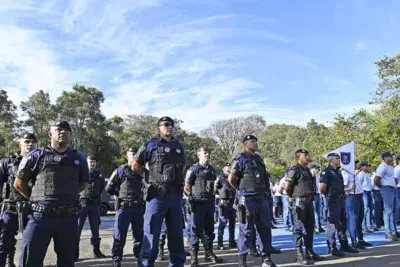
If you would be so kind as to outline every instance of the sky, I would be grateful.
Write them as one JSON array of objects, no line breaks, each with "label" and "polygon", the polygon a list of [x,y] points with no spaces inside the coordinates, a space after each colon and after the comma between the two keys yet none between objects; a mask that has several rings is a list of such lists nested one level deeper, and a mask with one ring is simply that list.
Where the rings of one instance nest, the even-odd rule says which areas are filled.
[{"label": "sky", "polygon": [[385,55],[392,56],[399,52],[400,1],[337,0],[333,1],[307,0],[303,1],[231,0],[69,0],[1,0],[0,11],[0,85],[17,105],[39,89],[49,92],[53,101],[65,90],[70,90],[75,83],[98,88],[107,97],[101,109],[107,117],[135,114],[150,114],[158,117],[169,116],[183,120],[183,128],[198,132],[214,121],[255,114],[262,115],[268,124],[279,123],[305,125],[311,119],[324,123],[332,121],[336,114],[350,114],[361,108],[372,108],[367,104],[379,83],[375,63]]}]

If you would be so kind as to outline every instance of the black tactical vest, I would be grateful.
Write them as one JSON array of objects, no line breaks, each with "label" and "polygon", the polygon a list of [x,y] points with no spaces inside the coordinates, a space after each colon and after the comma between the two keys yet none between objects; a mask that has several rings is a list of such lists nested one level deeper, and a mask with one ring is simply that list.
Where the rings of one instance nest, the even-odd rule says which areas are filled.
[{"label": "black tactical vest", "polygon": [[13,184],[14,184],[15,179],[20,161],[20,159],[12,159],[8,165],[7,168],[8,177],[7,182],[3,186],[2,199],[6,199],[9,201],[20,201],[25,199],[15,188]]},{"label": "black tactical vest", "polygon": [[307,168],[303,168],[300,166],[295,166],[291,171],[295,171],[295,178],[293,186],[294,186],[293,193],[293,197],[314,196],[315,194],[315,187],[316,185],[315,181],[315,177],[313,177],[311,171]]},{"label": "black tactical vest", "polygon": [[124,165],[124,168],[123,177],[121,177],[122,181],[119,192],[119,198],[122,199],[134,198],[141,199],[143,195],[143,192],[142,187],[143,189],[142,179],[143,179],[141,175],[132,171],[128,165]]},{"label": "black tactical vest", "polygon": [[184,179],[184,152],[180,149],[169,147],[167,143],[157,142],[157,148],[155,152],[155,161],[149,164],[149,182],[153,184],[163,184],[174,185],[178,187],[183,187]]},{"label": "black tactical vest", "polygon": [[90,173],[90,179],[87,186],[80,194],[81,198],[86,199],[100,199],[102,194],[101,189],[104,188],[104,184],[105,182],[103,178],[98,171],[94,171]]},{"label": "black tactical vest", "polygon": [[270,189],[269,174],[266,170],[266,168],[263,162],[252,159],[245,154],[243,152],[241,155],[245,157],[247,166],[246,170],[243,174],[243,176],[240,181],[239,187],[240,191],[244,189],[247,193],[253,193],[257,192],[264,193],[270,193]]},{"label": "black tactical vest", "polygon": [[61,204],[68,204],[78,200],[79,194],[79,182],[81,165],[79,154],[74,150],[69,154],[60,155],[50,150],[44,149],[43,164],[36,177],[36,180],[32,188],[31,201],[37,202],[40,201],[54,201]]},{"label": "black tactical vest", "polygon": [[214,185],[216,178],[216,174],[214,169],[210,166],[206,168],[200,165],[195,169],[195,173],[196,179],[192,188],[192,191],[193,195],[203,197],[209,199],[210,197],[210,199],[214,197]]},{"label": "black tactical vest", "polygon": [[232,187],[228,180],[229,179],[225,176],[221,178],[221,180],[222,188],[218,190],[218,194],[221,200],[222,199],[234,199],[236,195],[236,191],[234,187]]}]

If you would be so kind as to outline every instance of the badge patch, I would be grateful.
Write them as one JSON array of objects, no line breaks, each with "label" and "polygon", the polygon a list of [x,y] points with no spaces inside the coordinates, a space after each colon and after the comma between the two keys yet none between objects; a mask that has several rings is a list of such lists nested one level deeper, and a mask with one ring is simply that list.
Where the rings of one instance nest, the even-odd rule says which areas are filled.
[{"label": "badge patch", "polygon": [[351,164],[350,163],[352,159],[351,158],[351,153],[349,152],[341,152],[340,155],[341,153],[340,158],[341,156],[341,162],[345,165]]},{"label": "badge patch", "polygon": [[165,152],[168,152],[166,153],[170,152],[170,148],[169,147],[165,147]]},{"label": "badge patch", "polygon": [[176,149],[176,151],[179,155],[181,152],[181,150],[180,149]]},{"label": "badge patch", "polygon": [[60,162],[62,158],[60,157],[62,156],[54,156],[54,161],[56,162]]},{"label": "badge patch", "polygon": [[289,170],[288,175],[289,178],[293,178],[295,175],[295,170]]},{"label": "badge patch", "polygon": [[75,160],[74,162],[76,165],[80,165],[80,164],[79,160]]},{"label": "badge patch", "polygon": [[48,155],[48,162],[52,162],[54,158],[52,155]]}]

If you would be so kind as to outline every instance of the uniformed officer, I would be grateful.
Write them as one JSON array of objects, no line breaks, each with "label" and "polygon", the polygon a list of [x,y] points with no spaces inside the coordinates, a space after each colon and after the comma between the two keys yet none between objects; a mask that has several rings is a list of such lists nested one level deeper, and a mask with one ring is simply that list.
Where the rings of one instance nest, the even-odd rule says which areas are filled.
[{"label": "uniformed officer", "polygon": [[165,217],[167,229],[168,246],[170,258],[170,266],[179,267],[183,267],[186,257],[183,241],[183,224],[182,199],[186,158],[183,146],[178,140],[173,137],[173,133],[174,121],[169,117],[161,117],[158,122],[158,136],[142,145],[135,157],[134,162],[134,171],[142,173],[146,164],[149,163],[149,183],[146,187],[145,191],[146,207],[144,218],[145,219],[143,244],[140,256],[143,266],[148,266],[153,267],[158,254],[159,246],[159,239],[162,223]]},{"label": "uniformed officer", "polygon": [[233,187],[238,189],[237,193],[239,198],[238,213],[240,228],[238,240],[239,266],[243,267],[247,267],[247,255],[250,250],[250,243],[255,243],[255,230],[259,233],[262,244],[262,267],[276,266],[272,260],[270,255],[272,251],[271,222],[269,207],[269,201],[270,187],[269,176],[262,158],[256,152],[258,149],[258,139],[253,135],[248,135],[243,138],[244,151],[235,157],[232,163],[231,172],[229,175],[229,181]]},{"label": "uniformed officer", "polygon": [[[286,191],[289,197],[290,201],[294,203],[293,207],[294,223],[294,227],[293,236],[297,253],[297,262],[304,265],[311,265],[315,259],[316,262],[324,259],[313,251],[314,217],[314,204],[313,204],[315,192],[316,192],[315,187],[316,186],[315,179],[307,165],[312,161],[307,150],[303,149],[299,149],[295,153],[297,164],[288,171],[288,174],[286,186]],[[303,252],[303,239],[306,250],[306,256]]]},{"label": "uniformed officer", "polygon": [[315,233],[322,233],[326,231],[322,228],[321,221],[321,211],[322,207],[321,200],[321,196],[319,187],[320,181],[320,167],[314,164],[310,166],[310,170],[312,174],[315,178],[315,182],[316,186],[315,187],[314,208],[315,229]]},{"label": "uniformed officer", "polygon": [[[343,177],[339,169],[340,167],[340,156],[336,153],[329,153],[327,157],[330,165],[321,173],[320,188],[321,193],[327,198],[328,214],[328,223],[326,229],[328,248],[330,253],[335,256],[341,257],[345,256],[343,252],[357,253],[358,251],[348,245],[348,241],[346,235],[346,225],[347,223],[345,202],[346,196],[344,189],[344,184]],[[337,249],[335,235],[337,231],[341,246],[340,250]]]},{"label": "uniformed officer", "polygon": [[[19,141],[19,144],[21,151],[19,155],[14,155],[10,157],[2,159],[0,163],[0,186],[1,198],[3,202],[2,212],[0,220],[2,221],[0,227],[0,266],[15,267],[14,260],[16,242],[17,242],[15,237],[17,234],[19,226],[18,215],[17,208],[22,202],[27,200],[17,191],[15,189],[13,185],[20,162],[23,156],[36,149],[37,144],[37,140],[34,134],[28,133],[23,136]],[[20,219],[25,220],[25,217]]]},{"label": "uniformed officer", "polygon": [[191,266],[194,267],[199,267],[198,258],[199,244],[201,239],[203,238],[203,229],[205,236],[204,240],[205,254],[205,261],[209,262],[220,263],[224,261],[213,253],[213,241],[215,237],[213,220],[215,207],[214,202],[214,186],[216,178],[216,170],[209,163],[210,152],[207,148],[201,147],[197,151],[197,155],[199,162],[190,167],[187,173],[184,191],[189,197],[190,205],[192,213],[192,223],[190,232]]},{"label": "uniformed officer", "polygon": [[79,219],[79,231],[77,247],[77,253],[76,260],[80,259],[79,258],[79,243],[82,230],[87,217],[89,218],[89,222],[92,235],[91,238],[91,243],[93,247],[93,253],[96,258],[105,258],[105,256],[100,250],[100,243],[101,239],[99,235],[99,226],[101,195],[104,189],[105,182],[105,178],[103,174],[96,170],[96,158],[92,155],[86,158],[89,166],[90,178],[88,182],[88,186],[80,194],[80,201],[82,208]]},{"label": "uniformed officer", "polygon": [[71,127],[65,120],[52,125],[50,131],[51,145],[45,148],[36,149],[23,158],[19,166],[17,177],[14,183],[15,188],[24,196],[30,199],[30,210],[29,219],[23,237],[20,262],[20,267],[42,267],[49,243],[53,238],[55,251],[57,255],[58,266],[73,267],[75,262],[78,227],[78,215],[80,211],[79,198],[79,193],[86,188],[89,175],[87,160],[85,155],[73,149],[69,145],[71,134]]},{"label": "uniformed officer", "polygon": [[236,195],[236,190],[230,184],[228,180],[228,176],[230,169],[231,163],[226,163],[223,169],[223,174],[218,176],[215,185],[215,193],[219,195],[220,202],[219,205],[219,215],[218,238],[218,248],[222,251],[224,248],[223,241],[224,229],[229,222],[229,248],[237,248],[237,244],[235,240],[236,211],[233,206]]},{"label": "uniformed officer", "polygon": [[130,147],[126,154],[127,163],[122,165],[115,170],[114,170],[106,187],[106,191],[109,195],[117,197],[117,210],[115,220],[113,235],[112,258],[114,267],[120,267],[123,256],[123,249],[125,245],[128,229],[131,224],[131,231],[132,229],[134,255],[138,260],[140,266],[140,262],[139,258],[142,246],[143,236],[143,231],[145,203],[143,199],[143,176],[133,170],[133,160],[138,150],[136,147]]}]

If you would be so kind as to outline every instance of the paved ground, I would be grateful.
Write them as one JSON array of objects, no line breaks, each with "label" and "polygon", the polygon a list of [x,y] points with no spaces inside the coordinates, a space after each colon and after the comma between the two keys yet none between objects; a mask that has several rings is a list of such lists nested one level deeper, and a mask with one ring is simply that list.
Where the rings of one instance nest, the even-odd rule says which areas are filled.
[{"label": "paved ground", "polygon": [[[383,231],[372,234],[365,235],[364,239],[374,244],[374,247],[360,252],[359,254],[348,255],[344,258],[340,259],[331,256],[327,256],[325,261],[316,263],[315,265],[348,267],[369,266],[377,266],[381,267],[388,266],[400,266],[400,242],[385,242]],[[97,266],[112,266],[111,257],[112,233],[113,217],[107,216],[102,218],[103,222],[101,229],[102,242],[101,247],[103,253],[107,255],[106,259],[98,260],[92,259],[92,249],[90,243],[90,230],[85,226],[81,239],[80,255],[83,260],[76,263],[76,267]],[[283,253],[279,255],[273,255],[274,260],[278,266],[301,266],[294,263],[295,258],[295,254],[291,237],[291,233],[287,232],[282,229],[273,230],[273,240],[274,246],[283,249]],[[203,250],[200,256],[201,266],[237,266],[237,251],[236,249],[221,251],[214,251],[225,260],[223,264],[205,264]],[[137,266],[132,251],[132,247],[131,236],[129,237],[124,251],[125,255],[123,266]],[[318,253],[325,254],[327,253],[325,234],[320,234],[315,236],[315,249]],[[53,245],[50,244],[45,261],[45,266],[56,266],[56,256],[53,249]],[[248,257],[248,266],[260,266],[260,258]],[[16,264],[19,259],[20,252],[19,250],[21,237],[19,234],[17,247]],[[168,261],[161,261],[156,264],[157,267],[168,266]],[[186,262],[186,266],[189,266],[190,256]]]}]

